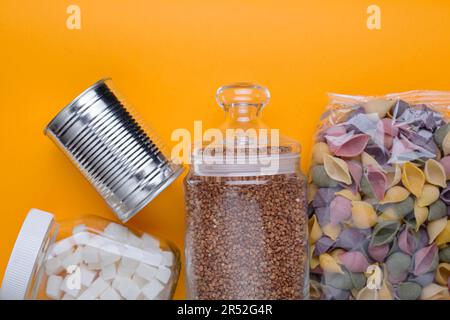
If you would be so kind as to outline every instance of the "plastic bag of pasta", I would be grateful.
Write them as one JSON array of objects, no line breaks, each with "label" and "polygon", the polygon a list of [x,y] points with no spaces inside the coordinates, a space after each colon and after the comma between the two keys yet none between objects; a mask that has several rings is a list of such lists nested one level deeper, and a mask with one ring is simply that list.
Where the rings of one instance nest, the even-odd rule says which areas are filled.
[{"label": "plastic bag of pasta", "polygon": [[349,96],[330,94],[330,103],[322,117],[314,143],[309,178],[309,215],[311,286],[311,297],[318,299],[444,299],[450,299],[450,219],[450,92],[414,91],[380,97]]}]

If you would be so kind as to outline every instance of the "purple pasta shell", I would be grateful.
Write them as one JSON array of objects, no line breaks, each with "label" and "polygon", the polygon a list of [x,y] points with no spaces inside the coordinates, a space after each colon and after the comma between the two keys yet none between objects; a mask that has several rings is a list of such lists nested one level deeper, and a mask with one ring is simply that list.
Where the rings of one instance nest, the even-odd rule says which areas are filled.
[{"label": "purple pasta shell", "polygon": [[378,124],[378,130],[384,134],[387,135],[394,137],[392,136],[397,136],[399,131],[399,127],[395,125],[395,120],[387,118],[383,118]]},{"label": "purple pasta shell", "polygon": [[370,185],[374,194],[378,200],[382,200],[384,197],[386,190],[388,186],[387,178],[385,173],[379,170],[375,167],[371,165],[370,164],[367,168],[367,178]]},{"label": "purple pasta shell", "polygon": [[330,208],[328,207],[320,207],[315,209],[315,214],[317,218],[319,225],[323,227],[324,226],[330,223]]},{"label": "purple pasta shell", "polygon": [[434,268],[438,261],[435,260],[438,258],[438,248],[435,244],[425,247],[417,251],[414,256],[414,275],[418,276],[428,272]]},{"label": "purple pasta shell", "polygon": [[[351,228],[345,228],[340,234],[336,242],[336,246],[347,250],[351,250],[360,248],[368,237],[367,232],[363,232],[365,231],[361,229]],[[370,235],[370,228],[368,231]]]},{"label": "purple pasta shell", "polygon": [[340,196],[337,196],[331,201],[330,206],[330,219],[331,223],[336,224],[350,219],[352,214],[351,212],[352,206],[352,202],[348,199],[344,197]]},{"label": "purple pasta shell", "polygon": [[312,205],[314,208],[327,207],[335,196],[335,193],[339,190],[335,188],[319,188],[316,193],[313,200]]},{"label": "purple pasta shell", "polygon": [[364,272],[368,269],[369,263],[366,258],[361,252],[357,251],[350,251],[342,254],[339,257],[340,262],[351,272]]},{"label": "purple pasta shell", "polygon": [[359,190],[360,185],[363,172],[363,171],[362,167],[360,163],[355,161],[347,161],[347,163],[351,177],[352,177],[352,183],[349,187],[348,185],[347,187],[354,192],[358,192]]},{"label": "purple pasta shell", "polygon": [[366,147],[365,151],[375,159],[381,166],[385,166],[387,163],[389,159],[389,155],[386,149],[377,145],[372,143]]},{"label": "purple pasta shell", "polygon": [[388,279],[391,284],[398,284],[405,281],[406,280],[408,276],[408,272],[403,272],[405,273],[397,274],[389,273],[388,275]]},{"label": "purple pasta shell", "polygon": [[323,298],[327,300],[348,300],[349,296],[350,296],[350,292],[346,290],[343,290],[339,289],[326,285],[327,286],[323,286]]},{"label": "purple pasta shell", "polygon": [[384,262],[390,251],[390,247],[389,244],[383,244],[385,245],[377,246],[369,246],[368,251],[369,256],[376,261],[382,263],[380,262]]},{"label": "purple pasta shell", "polygon": [[416,251],[425,247],[428,245],[429,239],[427,231],[423,228],[420,228],[419,231],[414,234],[414,236],[416,240],[415,245],[416,243],[416,247],[415,249]]},{"label": "purple pasta shell", "polygon": [[450,156],[444,156],[440,161],[441,164],[444,168],[445,172],[448,178],[450,175]]},{"label": "purple pasta shell", "polygon": [[335,242],[330,238],[326,236],[322,236],[315,244],[314,255],[317,256],[330,250],[333,246]]},{"label": "purple pasta shell", "polygon": [[401,117],[405,110],[409,109],[410,107],[410,105],[406,102],[402,100],[398,100],[392,109],[392,113],[391,111],[392,117],[394,119],[398,119]]},{"label": "purple pasta shell", "polygon": [[326,139],[329,146],[331,152],[335,155],[341,157],[346,157],[348,158],[357,156],[361,154],[364,150],[369,140],[369,136],[364,134],[356,134],[348,133],[348,134],[336,137],[334,136],[326,136]]},{"label": "purple pasta shell", "polygon": [[398,245],[400,249],[401,250],[406,253],[410,255],[412,255],[416,246],[416,240],[413,235],[409,228],[404,228],[404,230],[399,234],[398,239]]},{"label": "purple pasta shell", "polygon": [[440,196],[441,200],[447,205],[450,205],[450,187],[448,183],[447,186],[447,187],[442,190]]},{"label": "purple pasta shell", "polygon": [[433,283],[435,275],[434,276],[434,272],[428,272],[430,273],[426,273],[419,276],[410,276],[409,281],[412,281],[417,283],[423,287],[425,287],[430,284]]}]

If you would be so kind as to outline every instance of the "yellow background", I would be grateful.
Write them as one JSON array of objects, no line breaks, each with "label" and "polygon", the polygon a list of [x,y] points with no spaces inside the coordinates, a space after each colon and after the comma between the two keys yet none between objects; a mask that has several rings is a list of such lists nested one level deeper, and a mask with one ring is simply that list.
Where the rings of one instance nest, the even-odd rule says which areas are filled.
[{"label": "yellow background", "polygon": [[[23,219],[30,208],[35,207],[53,212],[60,219],[91,213],[113,218],[106,205],[75,168],[41,131],[57,112],[83,90],[101,77],[111,76],[118,88],[147,122],[171,146],[170,135],[174,128],[193,129],[193,120],[204,120],[206,128],[222,121],[223,115],[214,100],[215,89],[222,84],[237,81],[253,81],[267,86],[272,94],[272,101],[264,112],[264,122],[301,141],[303,148],[303,169],[306,169],[314,128],[327,101],[326,92],[377,94],[414,89],[450,89],[450,4],[449,0],[417,1],[406,0],[276,1],[252,0],[157,0],[139,1],[111,0],[35,1],[1,0],[0,5],[0,164],[1,170],[0,271],[2,275]],[[130,221],[130,225],[174,241],[183,249],[184,220],[182,178],[175,183]],[[382,30],[371,31],[366,28],[366,9],[373,2],[382,9]],[[81,7],[81,30],[66,29],[66,7],[75,3]],[[175,298],[184,298],[184,276],[182,275]]]}]

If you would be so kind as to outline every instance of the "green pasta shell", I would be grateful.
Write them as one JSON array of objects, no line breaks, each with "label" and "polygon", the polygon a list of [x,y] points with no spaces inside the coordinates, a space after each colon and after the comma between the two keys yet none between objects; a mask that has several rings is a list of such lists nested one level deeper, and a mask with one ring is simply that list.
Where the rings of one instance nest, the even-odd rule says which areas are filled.
[{"label": "green pasta shell", "polygon": [[395,237],[400,227],[400,223],[397,221],[385,221],[377,224],[374,229],[373,232],[370,244],[372,246],[378,246],[390,243]]},{"label": "green pasta shell", "polygon": [[396,252],[389,256],[386,262],[386,264],[388,271],[389,272],[395,276],[397,276],[408,272],[410,268],[412,262],[412,258],[409,255],[402,252]]},{"label": "green pasta shell", "polygon": [[431,221],[437,220],[446,216],[447,214],[447,207],[443,201],[441,200],[437,200],[437,201],[430,205],[429,210],[428,220]]},{"label": "green pasta shell", "polygon": [[349,272],[345,270],[342,274],[338,273],[325,273],[324,276],[324,280],[326,284],[338,289],[345,290],[351,290],[353,287],[353,285]]},{"label": "green pasta shell", "polygon": [[439,254],[439,258],[440,262],[450,263],[450,246],[440,249]]},{"label": "green pasta shell", "polygon": [[406,282],[398,284],[397,293],[399,299],[404,300],[417,300],[420,296],[422,291],[422,287],[418,284],[413,282]]},{"label": "green pasta shell", "polygon": [[441,147],[444,139],[447,134],[450,130],[450,124],[445,124],[447,125],[442,126],[435,131],[434,135],[434,139],[436,143],[439,147]]},{"label": "green pasta shell", "polygon": [[330,187],[334,187],[338,186],[338,182],[330,178],[327,174],[323,165],[317,165],[312,168],[312,172],[311,174],[313,182],[318,186],[323,188]]}]

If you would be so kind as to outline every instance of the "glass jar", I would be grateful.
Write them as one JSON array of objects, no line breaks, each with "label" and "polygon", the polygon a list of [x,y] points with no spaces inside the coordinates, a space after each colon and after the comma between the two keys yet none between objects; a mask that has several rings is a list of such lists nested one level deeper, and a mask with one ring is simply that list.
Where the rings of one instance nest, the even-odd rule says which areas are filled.
[{"label": "glass jar", "polygon": [[178,279],[180,267],[180,257],[178,249],[172,243],[164,242],[146,233],[130,229],[120,224],[95,216],[87,216],[80,219],[55,222],[52,214],[32,208],[28,214],[18,236],[5,273],[0,294],[1,299],[75,300],[135,300],[172,299]]},{"label": "glass jar", "polygon": [[[225,123],[218,129],[209,130],[204,133],[204,140],[194,145],[189,174],[185,177],[186,235],[186,258],[187,298],[195,299],[306,299],[308,295],[308,282],[307,211],[305,191],[306,179],[299,169],[300,155],[300,145],[292,139],[280,136],[278,130],[270,129],[260,120],[261,111],[271,96],[266,88],[251,83],[238,83],[218,88],[216,100],[226,113]],[[205,145],[206,139],[213,142]]]}]

